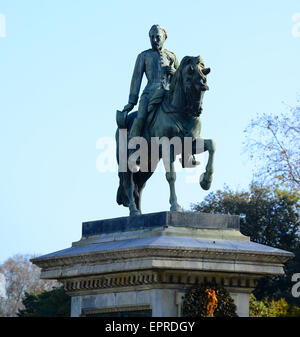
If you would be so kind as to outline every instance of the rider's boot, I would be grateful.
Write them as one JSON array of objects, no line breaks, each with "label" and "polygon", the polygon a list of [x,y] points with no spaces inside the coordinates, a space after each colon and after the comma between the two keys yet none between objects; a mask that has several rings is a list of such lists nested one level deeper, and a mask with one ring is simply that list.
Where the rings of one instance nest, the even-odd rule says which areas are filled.
[{"label": "rider's boot", "polygon": [[135,118],[135,119],[132,125],[129,135],[129,139],[133,138],[134,137],[140,137],[141,135],[142,128],[144,123],[144,119],[140,118]]}]

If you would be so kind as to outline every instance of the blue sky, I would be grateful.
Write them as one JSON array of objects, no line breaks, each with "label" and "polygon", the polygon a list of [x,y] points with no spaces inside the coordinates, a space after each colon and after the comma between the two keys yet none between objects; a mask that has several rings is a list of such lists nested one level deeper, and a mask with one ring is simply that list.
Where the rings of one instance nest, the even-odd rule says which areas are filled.
[{"label": "blue sky", "polygon": [[[211,70],[207,80],[211,91],[205,93],[202,120],[202,137],[215,139],[217,145],[214,180],[211,191],[222,188],[225,183],[235,189],[247,188],[251,180],[253,165],[243,153],[244,129],[257,113],[268,112],[276,114],[285,110],[283,103],[294,105],[300,90],[300,38],[293,33],[298,22],[292,20],[293,15],[300,12],[300,2],[295,0],[279,1],[190,1],[113,1],[107,2],[92,0],[64,1],[50,0],[0,0],[0,14],[5,15],[6,37],[0,37],[0,146],[2,158],[0,168],[0,262],[17,253],[43,254],[68,247],[81,236],[81,222],[127,215],[129,210],[115,203],[118,180],[116,172],[99,172],[95,164],[105,149],[98,148],[102,137],[113,138],[115,131],[115,111],[122,108],[127,102],[131,77],[135,60],[138,53],[150,47],[148,32],[152,24],[158,23],[165,27],[169,36],[164,46],[176,54],[179,60],[188,55],[194,56],[201,55]],[[169,189],[162,170],[153,176],[146,187],[143,197],[143,212],[169,210]],[[194,176],[198,181],[199,172],[180,170],[176,184],[179,203],[187,210],[191,203],[201,201],[209,192],[202,191],[198,183],[187,183]],[[204,165],[207,156],[199,158]]]}]

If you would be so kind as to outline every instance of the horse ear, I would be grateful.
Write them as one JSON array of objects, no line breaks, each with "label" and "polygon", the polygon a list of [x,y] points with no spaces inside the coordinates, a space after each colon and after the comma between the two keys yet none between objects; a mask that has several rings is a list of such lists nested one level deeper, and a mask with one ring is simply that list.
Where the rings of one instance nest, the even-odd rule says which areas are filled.
[{"label": "horse ear", "polygon": [[204,68],[203,70],[202,68],[202,73],[205,75],[209,74],[211,70],[210,68]]},{"label": "horse ear", "polygon": [[204,66],[204,63],[202,58],[200,55],[196,57],[196,63],[199,64],[200,64]]}]

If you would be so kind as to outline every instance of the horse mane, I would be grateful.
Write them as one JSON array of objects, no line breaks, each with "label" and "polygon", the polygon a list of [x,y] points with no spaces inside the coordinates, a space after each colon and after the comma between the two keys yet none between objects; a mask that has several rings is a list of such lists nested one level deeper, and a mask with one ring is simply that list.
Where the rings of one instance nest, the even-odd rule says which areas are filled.
[{"label": "horse mane", "polygon": [[196,57],[186,56],[185,56],[180,63],[180,64],[173,77],[172,78],[170,85],[170,88],[168,93],[169,97],[169,101],[171,101],[173,98],[174,93],[177,85],[181,85],[180,86],[183,91],[183,84],[182,73],[182,69],[188,64],[192,63],[192,62],[195,58]]},{"label": "horse mane", "polygon": [[182,71],[188,64],[202,63],[204,67],[204,65],[201,56],[195,57],[189,56],[185,56],[180,63],[180,64],[174,75],[171,80],[170,87],[168,91],[162,88],[156,90],[154,94],[150,99],[148,103],[148,115],[147,119],[149,124],[153,121],[153,116],[158,108],[162,103],[165,97],[166,97],[170,103],[173,99],[177,85],[179,85],[179,87],[182,92],[184,92]]}]

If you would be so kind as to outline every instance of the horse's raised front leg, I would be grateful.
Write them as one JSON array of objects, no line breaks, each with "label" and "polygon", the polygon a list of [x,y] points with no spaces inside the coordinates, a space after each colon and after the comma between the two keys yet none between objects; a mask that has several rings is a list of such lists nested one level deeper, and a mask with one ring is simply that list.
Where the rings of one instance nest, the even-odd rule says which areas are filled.
[{"label": "horse's raised front leg", "polygon": [[207,151],[209,152],[209,156],[205,171],[200,177],[200,185],[204,190],[208,190],[210,188],[212,181],[213,170],[213,166],[214,154],[216,147],[214,140],[210,139],[204,139],[204,152]]},{"label": "horse's raised front leg", "polygon": [[175,211],[182,212],[182,208],[181,207],[177,202],[177,198],[175,190],[176,173],[174,167],[174,162],[171,162],[170,165],[170,172],[166,172],[166,178],[169,184],[170,190],[170,196],[169,201],[171,206],[170,209],[171,211]]},{"label": "horse's raised front leg", "polygon": [[124,188],[126,192],[128,197],[129,203],[130,216],[138,215],[142,214],[141,213],[138,209],[135,202],[134,191],[134,186],[133,173],[129,172],[125,174],[124,181]]}]

